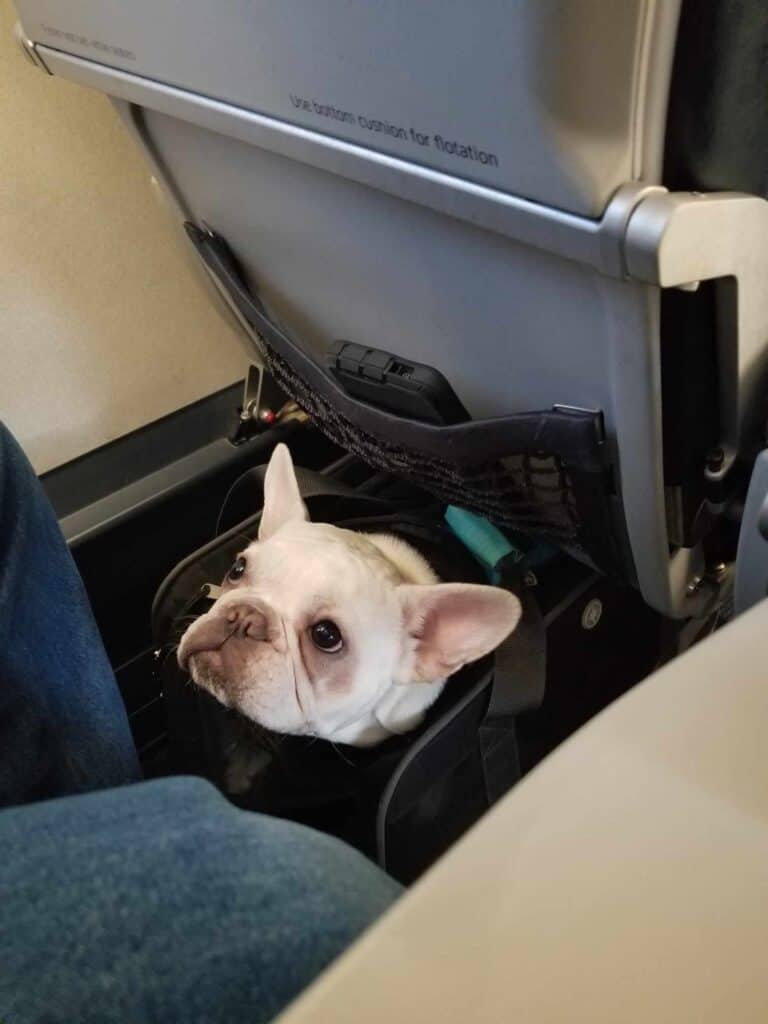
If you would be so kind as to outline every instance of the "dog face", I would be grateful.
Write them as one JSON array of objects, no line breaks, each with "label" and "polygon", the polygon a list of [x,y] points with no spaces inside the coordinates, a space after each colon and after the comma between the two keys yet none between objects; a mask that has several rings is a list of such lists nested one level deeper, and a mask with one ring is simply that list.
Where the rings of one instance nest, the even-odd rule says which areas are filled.
[{"label": "dog face", "polygon": [[258,540],[240,554],[223,582],[223,591],[211,609],[187,628],[178,650],[179,664],[212,696],[270,730],[363,745],[376,743],[393,733],[415,728],[451,673],[491,651],[515,628],[521,612],[515,596],[493,587],[464,584],[440,584],[423,557],[395,537],[362,534],[308,521],[287,447],[276,447],[265,477],[265,500]]}]

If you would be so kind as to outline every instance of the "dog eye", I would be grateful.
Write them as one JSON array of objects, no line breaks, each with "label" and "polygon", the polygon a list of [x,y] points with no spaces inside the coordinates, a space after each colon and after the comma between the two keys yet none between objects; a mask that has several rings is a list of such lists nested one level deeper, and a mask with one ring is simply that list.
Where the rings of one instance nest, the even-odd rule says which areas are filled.
[{"label": "dog eye", "polygon": [[328,620],[322,620],[312,626],[310,631],[312,640],[316,647],[327,653],[336,653],[342,649],[343,643],[341,632],[334,622]]},{"label": "dog eye", "polygon": [[228,574],[228,580],[235,581],[239,579],[244,575],[247,565],[246,558],[241,555],[235,561]]}]

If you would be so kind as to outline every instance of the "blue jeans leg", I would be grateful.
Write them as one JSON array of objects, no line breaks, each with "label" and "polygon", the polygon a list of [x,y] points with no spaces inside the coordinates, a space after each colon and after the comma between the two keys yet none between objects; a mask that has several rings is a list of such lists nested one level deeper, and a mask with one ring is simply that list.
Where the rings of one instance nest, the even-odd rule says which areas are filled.
[{"label": "blue jeans leg", "polygon": [[0,807],[0,913],[0,1020],[20,1024],[96,1024],[183,1021],[187,1024],[269,1020],[398,896],[400,887],[357,853],[334,839],[296,825],[238,811],[202,780],[180,778],[115,788],[140,777],[137,760],[121,699],[78,576],[51,509],[25,457],[0,424]]},{"label": "blue jeans leg", "polygon": [[88,603],[87,596],[50,505],[28,461],[7,429],[0,423],[0,807],[133,782],[141,776],[122,700]]},{"label": "blue jeans leg", "polygon": [[0,1019],[8,1024],[158,1024],[165,1021],[188,1024],[261,1023],[271,1019],[400,894],[400,887],[357,853],[334,839],[295,824],[236,810],[202,779],[176,778],[5,810],[0,818]]}]

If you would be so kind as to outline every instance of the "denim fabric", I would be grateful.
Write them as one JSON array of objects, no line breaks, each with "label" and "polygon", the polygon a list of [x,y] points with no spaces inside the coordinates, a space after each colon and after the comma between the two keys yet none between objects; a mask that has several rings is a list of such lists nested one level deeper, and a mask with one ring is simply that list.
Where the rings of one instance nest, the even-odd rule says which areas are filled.
[{"label": "denim fabric", "polygon": [[122,702],[79,579],[51,509],[25,457],[0,424],[0,806],[0,919],[0,1021],[4,1024],[60,1024],[265,1022],[281,1009],[399,895],[399,886],[350,848],[336,840],[291,823],[238,811],[202,779],[177,778],[137,784],[139,769]]},{"label": "denim fabric", "polygon": [[268,1021],[397,896],[398,887],[353,849],[303,826],[234,809],[207,781],[176,778],[7,810],[0,815],[0,1019],[6,1024],[95,1024],[159,1022],[198,1024]]},{"label": "denim fabric", "polygon": [[67,794],[115,786],[138,780],[141,775],[124,708],[80,579],[52,509],[28,461],[6,428],[0,423],[0,807]]}]

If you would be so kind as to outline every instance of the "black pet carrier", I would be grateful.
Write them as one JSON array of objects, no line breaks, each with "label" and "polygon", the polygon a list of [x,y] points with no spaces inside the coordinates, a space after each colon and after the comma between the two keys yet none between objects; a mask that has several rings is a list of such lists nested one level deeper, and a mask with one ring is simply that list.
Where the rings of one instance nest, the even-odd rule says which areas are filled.
[{"label": "black pet carrier", "polygon": [[[520,626],[496,654],[462,670],[452,678],[419,729],[365,750],[319,740],[275,735],[265,732],[194,687],[175,661],[174,643],[193,616],[210,607],[209,584],[219,584],[238,552],[257,534],[259,513],[229,529],[178,565],[159,589],[153,611],[154,630],[160,649],[166,652],[159,669],[166,701],[174,763],[179,770],[205,775],[227,792],[227,755],[234,743],[246,743],[258,757],[259,767],[249,791],[232,797],[242,806],[301,821],[337,835],[357,846],[402,881],[413,880],[518,779],[520,771],[515,731],[515,716],[542,701],[545,673],[543,619],[531,592],[510,577],[502,582],[516,589],[525,608]],[[431,506],[405,511],[390,502],[362,494],[320,474],[297,470],[299,484],[312,518],[361,531],[392,532],[422,551],[443,581],[486,582],[482,569],[440,519],[440,509]],[[222,513],[225,521],[245,490],[252,503],[263,478],[264,467],[248,472]]]}]

